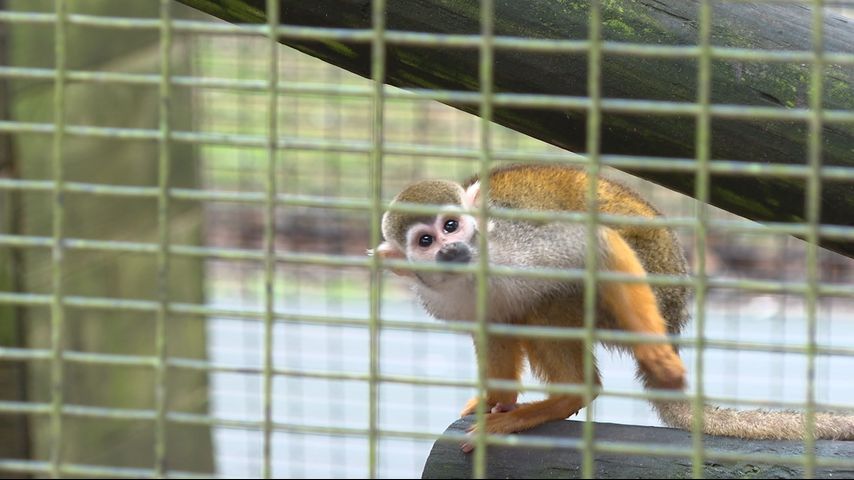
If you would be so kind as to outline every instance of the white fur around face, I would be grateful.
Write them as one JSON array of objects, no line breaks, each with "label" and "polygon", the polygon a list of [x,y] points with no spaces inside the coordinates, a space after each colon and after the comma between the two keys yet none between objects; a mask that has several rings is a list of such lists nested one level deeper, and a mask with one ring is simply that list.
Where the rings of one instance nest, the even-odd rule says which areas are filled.
[{"label": "white fur around face", "polygon": [[[413,289],[425,309],[434,317],[445,320],[475,321],[477,316],[477,284],[473,274],[430,273],[426,274],[421,273],[413,281]],[[526,315],[547,295],[557,289],[572,288],[567,285],[551,281],[533,279],[529,278],[494,277],[489,279],[487,289],[487,320],[491,322],[507,323]]]},{"label": "white fur around face", "polygon": [[[510,266],[521,269],[542,268],[584,268],[586,230],[584,225],[545,224],[537,226],[520,222],[492,219],[487,232],[489,262],[493,265]],[[527,315],[547,297],[579,288],[577,283],[533,278],[494,275],[489,277],[488,284],[487,317],[490,322],[511,322]],[[413,276],[414,289],[425,309],[435,317],[446,320],[476,320],[477,285],[474,274],[421,272]],[[480,257],[476,242],[472,242],[472,265],[476,265]]]}]

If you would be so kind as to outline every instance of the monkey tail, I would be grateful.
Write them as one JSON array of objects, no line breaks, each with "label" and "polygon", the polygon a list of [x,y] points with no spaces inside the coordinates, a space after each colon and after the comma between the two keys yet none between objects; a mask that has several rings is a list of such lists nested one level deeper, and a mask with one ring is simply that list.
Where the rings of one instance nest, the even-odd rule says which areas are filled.
[{"label": "monkey tail", "polygon": [[[741,410],[704,405],[703,412],[703,434],[738,437],[746,439],[799,440],[804,438],[806,430],[806,422],[804,413],[792,411]],[[815,416],[815,438],[833,440],[854,440],[854,415],[817,412]],[[691,431],[693,427],[693,404],[689,401],[665,401],[655,400],[653,404],[663,422],[670,426]]]},{"label": "monkey tail", "polygon": [[[711,435],[736,437],[746,439],[787,440],[800,440],[804,438],[806,430],[806,421],[804,413],[794,411],[738,410],[708,405],[703,406],[703,433]],[[854,440],[854,415],[847,414],[816,412],[814,425],[815,438],[833,440]],[[688,400],[653,400],[652,403],[662,421],[669,426],[690,431],[694,428],[694,412],[693,403]]]}]

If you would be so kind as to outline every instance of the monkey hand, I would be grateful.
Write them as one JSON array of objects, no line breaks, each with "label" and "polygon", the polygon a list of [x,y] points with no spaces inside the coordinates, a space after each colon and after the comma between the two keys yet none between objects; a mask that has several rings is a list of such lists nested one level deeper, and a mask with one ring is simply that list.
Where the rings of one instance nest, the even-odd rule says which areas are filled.
[{"label": "monkey hand", "polygon": [[660,388],[673,389],[682,389],[685,384],[685,369],[681,359],[670,344],[639,344],[634,347],[634,353],[636,358],[640,365],[642,370],[655,379],[655,385]]}]

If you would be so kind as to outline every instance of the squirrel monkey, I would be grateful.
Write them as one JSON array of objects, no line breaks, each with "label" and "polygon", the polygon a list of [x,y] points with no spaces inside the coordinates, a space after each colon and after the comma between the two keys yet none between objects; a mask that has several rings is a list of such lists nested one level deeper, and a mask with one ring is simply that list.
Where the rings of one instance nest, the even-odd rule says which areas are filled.
[{"label": "squirrel monkey", "polygon": [[[437,216],[387,211],[381,220],[384,240],[373,252],[383,258],[404,259],[415,262],[466,263],[478,261],[478,234],[487,234],[489,263],[520,268],[585,268],[587,226],[553,222],[489,219],[486,232],[480,232],[473,216],[459,213],[459,208],[473,208],[480,202],[480,182],[474,177],[461,185],[450,181],[427,180],[410,185],[391,201],[450,206]],[[487,318],[489,322],[558,327],[583,327],[583,294],[580,282],[498,276],[489,277]],[[653,286],[637,282],[601,281],[597,289],[596,327],[661,336],[679,333],[689,318],[685,286]],[[490,174],[489,205],[494,207],[546,211],[586,211],[587,175],[583,170],[567,166],[547,165],[521,165],[494,169]],[[584,383],[584,345],[582,340],[522,338],[489,335],[486,356],[488,378],[519,381],[525,356],[534,375],[548,383]],[[687,276],[687,263],[674,231],[663,227],[632,225],[612,227],[598,226],[597,235],[600,268],[642,278],[646,273]],[[517,405],[517,391],[487,390],[487,433],[507,434],[571,416],[585,406],[582,395],[552,394],[545,400]],[[420,272],[396,269],[394,273],[410,277],[417,295],[426,310],[438,319],[472,321],[475,317],[476,283],[472,274],[449,272]],[[798,412],[742,411],[705,406],[704,433],[758,439],[801,439],[805,430],[803,416]],[[682,389],[686,370],[676,350],[668,343],[614,344],[620,349],[629,349],[638,362],[638,375],[646,388]],[[604,213],[651,218],[661,214],[632,190],[611,180],[598,180],[598,208]],[[854,416],[816,413],[816,438],[854,439]],[[655,400],[651,401],[665,424],[688,430],[693,427],[691,401]],[[475,411],[478,398],[471,399],[461,412],[462,417]],[[601,385],[598,370],[594,367],[594,382]],[[472,443],[465,443],[462,450],[471,451]]]}]

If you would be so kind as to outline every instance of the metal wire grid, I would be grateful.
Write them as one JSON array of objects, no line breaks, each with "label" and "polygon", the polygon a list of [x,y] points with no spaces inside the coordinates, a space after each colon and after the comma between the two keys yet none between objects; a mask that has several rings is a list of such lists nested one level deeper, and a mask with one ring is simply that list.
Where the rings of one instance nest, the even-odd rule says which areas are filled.
[{"label": "metal wire grid", "polygon": [[[807,223],[758,225],[710,220],[702,209],[695,219],[659,219],[643,223],[694,228],[699,259],[696,274],[686,280],[663,276],[649,276],[650,284],[689,285],[696,293],[695,321],[702,333],[704,295],[708,288],[725,287],[748,291],[803,294],[806,299],[810,341],[801,346],[707,340],[699,333],[696,339],[673,339],[676,344],[692,345],[700,352],[709,347],[804,353],[809,357],[807,400],[784,406],[805,407],[810,420],[817,408],[851,408],[845,405],[818,405],[814,400],[813,384],[815,355],[854,355],[854,348],[822,348],[815,343],[816,299],[823,295],[854,296],[854,287],[818,282],[817,238],[854,239],[854,229],[819,225],[818,201],[822,180],[852,180],[852,169],[820,166],[822,124],[854,124],[854,112],[821,108],[823,67],[829,63],[854,66],[854,55],[822,51],[822,1],[813,1],[813,51],[760,51],[710,46],[711,9],[708,2],[701,3],[699,44],[695,47],[635,45],[601,41],[599,2],[591,2],[590,37],[587,41],[536,40],[493,36],[491,0],[482,1],[482,35],[444,35],[385,31],[382,1],[373,2],[373,29],[349,30],[280,26],[273,19],[265,25],[239,26],[170,19],[170,0],[160,0],[160,19],[135,19],[69,14],[66,0],[56,0],[55,14],[0,12],[0,21],[21,24],[52,24],[55,29],[56,68],[48,69],[0,67],[0,76],[24,79],[54,79],[54,123],[0,122],[0,132],[49,134],[53,137],[53,180],[0,179],[0,189],[49,192],[53,195],[53,231],[51,237],[0,235],[0,246],[51,249],[53,293],[1,292],[0,303],[51,307],[52,340],[50,349],[0,348],[0,359],[51,362],[52,401],[48,403],[0,402],[0,413],[49,415],[55,443],[62,439],[63,417],[75,416],[155,421],[154,469],[111,468],[65,463],[56,443],[49,462],[0,460],[1,469],[42,474],[128,477],[197,476],[192,473],[165,470],[165,427],[168,422],[209,426],[231,426],[264,430],[264,477],[271,476],[271,447],[273,430],[366,437],[370,445],[369,476],[377,477],[377,444],[380,437],[434,439],[431,433],[378,428],[376,386],[383,382],[431,386],[472,386],[468,383],[380,374],[378,360],[379,327],[472,332],[480,342],[488,335],[516,334],[583,339],[589,346],[594,340],[639,341],[639,337],[621,332],[594,332],[589,288],[586,328],[574,330],[486,325],[483,317],[485,276],[520,273],[483,264],[474,269],[480,280],[479,321],[474,325],[412,322],[380,316],[380,265],[377,259],[274,251],[275,208],[279,206],[329,207],[370,212],[375,226],[382,211],[382,156],[390,154],[444,156],[479,160],[483,173],[493,160],[566,161],[564,154],[517,155],[490,149],[490,119],[493,106],[553,107],[589,111],[588,155],[571,159],[595,172],[602,166],[697,172],[696,199],[708,199],[708,176],[715,172],[808,179]],[[262,320],[265,326],[264,366],[259,372],[264,378],[264,420],[260,422],[226,420],[209,416],[166,411],[164,375],[167,369],[190,369],[211,372],[246,372],[244,368],[166,356],[165,323],[169,315],[224,316]],[[276,37],[371,42],[375,59],[382,59],[385,45],[397,44],[480,49],[482,91],[474,93],[429,90],[395,91],[382,87],[384,61],[374,61],[372,75],[376,82],[369,88],[303,84],[277,80]],[[703,271],[706,233],[710,229],[735,232],[788,233],[808,238],[808,275],[805,282],[709,279]],[[286,315],[273,310],[273,271],[277,263],[369,268],[372,278],[369,318]],[[276,368],[272,361],[272,323],[294,321],[368,327],[372,343],[369,374],[344,374]],[[273,422],[270,385],[275,376],[365,381],[370,385],[370,428],[322,428]],[[169,301],[166,280],[172,256],[261,261],[265,266],[265,308],[263,312],[227,309]],[[811,67],[810,107],[786,109],[709,104],[711,59],[809,63]],[[172,188],[169,182],[168,142],[265,147],[268,153],[268,182],[264,193],[244,193]],[[382,142],[384,99],[397,97],[430,99],[481,106],[481,144],[479,148],[431,148]],[[156,254],[160,289],[157,301],[123,300],[65,295],[62,290],[63,256],[69,249]],[[138,187],[67,182],[63,174],[63,142],[67,136],[157,140],[160,146],[158,187]],[[219,87],[268,93],[268,136],[229,135],[174,130],[168,120],[170,89],[175,86]],[[173,32],[184,32],[267,36],[271,48],[269,77],[264,81],[172,76],[168,57]],[[809,160],[805,167],[709,160],[709,123],[712,118],[802,120],[810,125]],[[372,193],[369,199],[337,199],[277,193],[274,171],[275,152],[283,148],[328,152],[358,152],[371,154]],[[266,206],[264,250],[217,248],[170,244],[167,217],[172,200],[241,202]],[[491,89],[492,51],[506,48],[590,54],[589,98],[492,93]],[[687,103],[600,98],[598,74],[602,54],[698,59],[698,101]],[[646,158],[598,154],[597,123],[602,112],[691,115],[697,118],[697,159]],[[315,140],[277,135],[276,98],[282,93],[361,96],[374,99],[372,141]],[[102,196],[148,197],[158,199],[159,241],[155,243],[108,241],[69,238],[64,234],[63,195],[70,192]],[[158,30],[161,35],[161,73],[153,75],[68,70],[66,63],[66,30],[69,25]],[[70,81],[158,85],[161,98],[159,129],[126,129],[67,125],[64,120],[65,86]],[[156,356],[137,356],[63,351],[62,344],[65,308],[105,309],[156,313],[157,333]],[[156,409],[146,411],[69,405],[62,400],[63,362],[91,365],[146,366],[156,371]],[[691,449],[616,443],[593,443],[591,422],[586,423],[583,439],[526,439],[526,445],[579,447],[585,452],[583,475],[591,476],[594,451],[691,457],[697,476],[705,459],[765,461],[804,466],[807,477],[819,466],[851,466],[845,459],[728,453],[703,450],[701,434],[695,433]],[[593,226],[599,221],[620,224],[638,223],[637,219],[597,214],[592,201],[589,212],[554,216],[529,212],[481,211],[482,216],[581,221]],[[535,272],[539,277],[583,279],[590,288],[598,279],[627,281],[623,276],[599,272],[592,265],[584,272]],[[523,387],[529,391],[574,393],[589,396],[594,392],[589,361],[586,386]],[[508,444],[508,439],[477,437],[474,475],[485,475],[484,442]],[[602,391],[596,393],[637,398],[685,398],[668,392],[633,393]],[[487,381],[481,368],[476,387],[521,387],[513,382]],[[733,399],[704,397],[698,386],[695,401],[727,402]],[[277,18],[278,2],[269,0],[269,19]],[[703,357],[698,353],[695,368],[702,379]],[[432,211],[425,207],[406,207],[407,211]],[[740,402],[769,407],[769,402]],[[483,421],[483,405],[479,406],[478,421]],[[377,227],[371,243],[378,244]],[[813,441],[807,436],[807,453]]]}]

